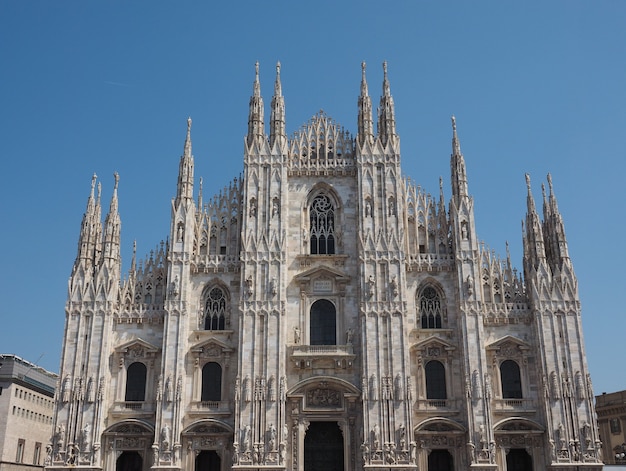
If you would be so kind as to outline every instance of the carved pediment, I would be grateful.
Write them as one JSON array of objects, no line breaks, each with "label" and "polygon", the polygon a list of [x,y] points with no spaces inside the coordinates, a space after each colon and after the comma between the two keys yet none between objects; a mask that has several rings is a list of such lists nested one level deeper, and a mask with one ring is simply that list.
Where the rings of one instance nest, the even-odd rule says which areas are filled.
[{"label": "carved pediment", "polygon": [[159,348],[142,339],[137,338],[115,348],[115,352],[119,355],[127,359],[131,360],[138,359],[136,360],[152,358],[159,352]]},{"label": "carved pediment", "polygon": [[351,280],[350,276],[339,270],[323,265],[309,269],[293,278],[300,286],[301,290],[310,293],[320,293],[318,294],[343,292],[347,283]]},{"label": "carved pediment", "polygon": [[233,352],[233,348],[215,338],[211,338],[191,348],[192,355],[196,358],[219,358],[228,357]]},{"label": "carved pediment", "polygon": [[531,348],[529,344],[513,336],[508,335],[487,346],[487,351],[491,351],[497,356],[508,357],[508,358],[527,355]]},{"label": "carved pediment", "polygon": [[424,357],[433,357],[433,358],[446,356],[456,349],[456,346],[438,337],[430,337],[412,346],[411,350],[419,354]]}]

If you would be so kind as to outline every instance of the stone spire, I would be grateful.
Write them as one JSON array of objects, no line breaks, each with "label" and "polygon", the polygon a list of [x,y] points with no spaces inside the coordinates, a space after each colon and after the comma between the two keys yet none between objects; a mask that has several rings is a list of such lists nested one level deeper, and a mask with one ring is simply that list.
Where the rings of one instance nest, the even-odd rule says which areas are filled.
[{"label": "stone spire", "polygon": [[184,151],[180,159],[177,187],[176,203],[178,204],[184,200],[191,200],[193,196],[194,161],[192,153],[191,134],[191,128],[192,122],[191,118],[188,118],[187,123],[187,133],[184,147]]},{"label": "stone spire", "polygon": [[280,77],[280,71],[281,65],[279,61],[276,66],[276,77],[274,89],[274,93],[271,104],[270,140],[270,146],[273,146],[277,140],[281,143],[286,141],[285,120],[285,109],[284,98],[282,95],[282,87]]},{"label": "stone spire", "polygon": [[366,142],[372,142],[374,133],[373,129],[372,106],[371,99],[368,92],[368,87],[366,79],[366,62],[361,62],[362,73],[362,77],[360,89],[360,95],[358,99],[358,130],[357,139],[360,145],[362,145]]},{"label": "stone spire", "polygon": [[99,193],[96,201],[94,192],[98,176],[94,173],[92,177],[90,194],[88,198],[86,210],[83,216],[79,238],[77,259],[76,264],[81,262],[89,266],[95,262],[96,253],[98,252],[101,239],[101,227],[99,206],[100,202]]},{"label": "stone spire", "polygon": [[557,268],[561,271],[563,263],[570,263],[567,240],[566,238],[562,216],[558,208],[557,200],[554,191],[551,175],[549,173],[547,177],[549,188],[549,195],[546,200],[544,189],[544,220],[543,227],[546,246],[546,253],[549,263],[553,270]]},{"label": "stone spire", "polygon": [[527,209],[525,229],[524,240],[524,256],[525,268],[530,269],[537,269],[541,262],[545,262],[545,251],[543,234],[541,221],[537,213],[535,204],[531,189],[530,176],[526,173],[527,195]]},{"label": "stone spire", "polygon": [[387,63],[386,60],[383,64],[384,77],[382,91],[378,113],[378,135],[384,147],[389,141],[395,140],[396,136],[395,119],[395,111],[394,102],[390,92],[390,87],[387,72]]},{"label": "stone spire", "polygon": [[108,213],[105,220],[103,252],[103,261],[105,262],[110,261],[120,263],[120,244],[121,222],[118,210],[118,193],[119,175],[116,171],[114,174],[115,183]]},{"label": "stone spire", "polygon": [[264,108],[263,101],[261,94],[259,76],[259,63],[255,62],[255,80],[253,86],[253,94],[250,99],[249,108],[248,130],[247,139],[248,147],[256,140],[260,141],[264,139]]},{"label": "stone spire", "polygon": [[453,115],[451,118],[453,134],[452,143],[451,166],[451,172],[452,194],[453,198],[458,202],[460,198],[464,198],[468,197],[468,187],[466,171],[466,167],[463,155],[460,148],[460,143],[457,135],[456,120]]}]

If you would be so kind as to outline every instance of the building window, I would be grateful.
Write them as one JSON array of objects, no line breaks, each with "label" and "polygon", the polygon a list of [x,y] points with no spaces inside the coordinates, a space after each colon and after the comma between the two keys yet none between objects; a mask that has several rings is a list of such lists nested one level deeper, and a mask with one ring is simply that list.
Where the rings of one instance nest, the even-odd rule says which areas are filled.
[{"label": "building window", "polygon": [[437,329],[442,328],[442,307],[441,298],[436,290],[431,286],[427,286],[422,291],[419,297],[419,309],[421,320],[421,327],[425,329]]},{"label": "building window", "polygon": [[218,363],[210,362],[205,364],[202,370],[202,382],[201,401],[221,401],[221,394],[222,368]]},{"label": "building window", "polygon": [[23,461],[23,457],[25,445],[25,440],[23,439],[18,439],[18,443],[16,453],[16,463],[22,463]]},{"label": "building window", "polygon": [[500,371],[502,391],[502,397],[505,399],[511,399],[522,398],[521,378],[519,365],[514,360],[506,360],[500,364]]},{"label": "building window", "polygon": [[445,372],[445,366],[439,361],[434,360],[428,362],[425,366],[426,388],[426,395],[427,399],[447,399]]},{"label": "building window", "polygon": [[209,292],[205,304],[205,321],[204,326],[205,330],[225,330],[226,297],[222,289],[218,287],[214,287]]},{"label": "building window", "polygon": [[612,434],[617,434],[621,433],[621,428],[620,419],[618,418],[611,418],[610,421],[610,429]]},{"label": "building window", "polygon": [[310,345],[336,345],[336,310],[334,304],[328,300],[322,299],[313,303],[310,312]]},{"label": "building window", "polygon": [[323,194],[314,197],[309,209],[310,225],[310,253],[314,255],[319,254],[335,254],[334,219],[334,207],[329,197]]},{"label": "building window", "polygon": [[39,465],[41,452],[41,444],[40,442],[36,442],[35,445],[33,459],[33,464],[35,465]]},{"label": "building window", "polygon": [[135,362],[130,365],[127,370],[126,392],[125,397],[125,401],[145,401],[145,393],[147,370],[146,366],[140,362]]}]

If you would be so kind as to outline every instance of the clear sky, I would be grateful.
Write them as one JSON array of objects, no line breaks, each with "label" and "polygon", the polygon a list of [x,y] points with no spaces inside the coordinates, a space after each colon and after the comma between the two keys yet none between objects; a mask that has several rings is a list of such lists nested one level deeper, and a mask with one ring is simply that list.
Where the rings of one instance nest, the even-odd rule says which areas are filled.
[{"label": "clear sky", "polygon": [[142,259],[168,235],[171,197],[175,195],[178,161],[183,149],[187,117],[191,115],[196,181],[203,176],[205,201],[242,172],[243,143],[255,64],[258,59],[268,124],[276,61],[280,61],[289,135],[321,109],[355,134],[361,61],[366,61],[370,94],[376,104],[381,90],[383,60],[387,60],[401,143],[403,172],[428,191],[437,194],[441,175],[449,199],[450,116],[455,114],[475,206],[478,236],[502,257],[508,240],[514,265],[522,269],[521,221],[526,211],[525,172],[530,173],[535,200],[541,203],[541,184],[551,172],[579,283],[588,358],[596,394],[626,389],[624,368],[626,309],[618,294],[626,292],[626,224],[620,211],[626,171],[624,144],[626,121],[626,2],[622,1],[320,1],[40,1],[0,1],[0,149],[2,177],[0,188],[0,268],[0,353],[13,353],[58,372],[68,280],[76,254],[78,234],[94,171],[103,183],[103,205],[108,208],[116,170],[120,175],[119,199],[122,222],[123,272],[128,272],[134,239]]}]

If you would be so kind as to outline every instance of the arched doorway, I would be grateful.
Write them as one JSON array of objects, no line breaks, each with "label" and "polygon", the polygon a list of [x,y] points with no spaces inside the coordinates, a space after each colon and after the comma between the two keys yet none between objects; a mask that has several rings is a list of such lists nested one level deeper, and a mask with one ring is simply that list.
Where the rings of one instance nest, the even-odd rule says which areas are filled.
[{"label": "arched doorway", "polygon": [[434,449],[436,450],[432,450],[428,457],[428,471],[454,471],[453,462],[453,458],[448,450]]},{"label": "arched doorway", "polygon": [[507,471],[533,471],[532,458],[525,449],[511,449],[507,455],[506,459],[507,467]]},{"label": "arched doorway", "polygon": [[212,450],[202,450],[197,456],[195,460],[195,471],[220,471],[220,465],[221,461],[216,451]]},{"label": "arched doorway", "polygon": [[304,439],[304,467],[305,471],[316,471],[320,470],[329,471],[343,471],[344,467],[344,444],[343,435],[337,422],[319,422],[315,421],[310,423]]},{"label": "arched doorway", "polygon": [[142,467],[143,461],[141,455],[136,451],[123,451],[116,461],[116,471],[142,471]]}]

